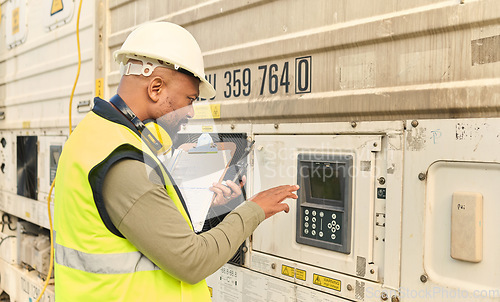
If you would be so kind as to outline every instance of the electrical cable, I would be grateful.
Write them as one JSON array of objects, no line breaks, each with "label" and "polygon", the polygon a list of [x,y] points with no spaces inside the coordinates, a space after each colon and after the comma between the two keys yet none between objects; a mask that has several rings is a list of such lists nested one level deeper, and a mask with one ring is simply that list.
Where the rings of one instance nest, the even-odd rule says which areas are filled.
[{"label": "electrical cable", "polygon": [[4,232],[4,228],[7,223],[7,227],[8,225],[9,230],[14,231],[18,228],[16,227],[12,228],[11,225],[12,223],[10,215],[6,213],[5,212],[2,216],[2,223],[1,221],[2,227],[1,231],[2,233]]},{"label": "electrical cable", "polygon": [[16,236],[10,235],[8,236],[7,236],[1,239],[0,242],[0,247],[1,245],[6,239],[11,238],[16,238]]},{"label": "electrical cable", "polygon": [[[54,249],[53,226],[50,207],[51,197],[52,193],[55,183],[55,178],[51,185],[47,199],[47,207],[49,220],[50,230],[50,242],[51,246],[50,251],[50,258],[49,269],[44,286],[41,291],[36,301],[36,302],[40,301],[48,285],[51,276],[54,263]],[[69,111],[69,136],[72,132],[72,113],[71,115],[72,107],[72,103],[74,94],[79,77],[80,73],[81,65],[81,55],[79,33],[79,29],[81,9],[83,0],[80,0],[77,16],[76,28],[76,32],[78,53],[78,66],[77,73],[75,81],[70,98]]]},{"label": "electrical cable", "polygon": [[79,78],[81,67],[81,53],[80,46],[79,29],[80,17],[82,2],[84,0],[80,0],[80,2],[77,17],[76,32],[78,55],[78,66],[77,73],[70,97],[69,110],[69,133],[71,136],[72,130],[72,107],[73,99],[77,83]]},{"label": "electrical cable", "polygon": [[50,231],[50,242],[51,246],[50,251],[50,256],[49,269],[46,278],[44,286],[39,296],[35,302],[39,302],[43,295],[49,283],[52,272],[54,261],[54,256],[53,227],[51,215],[50,204],[51,199],[50,197],[52,193],[55,183],[55,178],[51,185],[47,199],[47,203],[49,219]]}]

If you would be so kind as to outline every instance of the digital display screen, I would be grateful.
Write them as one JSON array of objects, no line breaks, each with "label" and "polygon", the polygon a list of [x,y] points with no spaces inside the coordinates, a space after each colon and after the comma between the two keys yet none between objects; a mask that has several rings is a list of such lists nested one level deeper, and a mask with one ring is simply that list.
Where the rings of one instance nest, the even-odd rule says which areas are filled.
[{"label": "digital display screen", "polygon": [[333,200],[342,201],[342,192],[341,175],[339,175],[339,168],[337,165],[329,164],[315,164],[310,167],[309,172],[310,193],[312,198],[327,200]]}]

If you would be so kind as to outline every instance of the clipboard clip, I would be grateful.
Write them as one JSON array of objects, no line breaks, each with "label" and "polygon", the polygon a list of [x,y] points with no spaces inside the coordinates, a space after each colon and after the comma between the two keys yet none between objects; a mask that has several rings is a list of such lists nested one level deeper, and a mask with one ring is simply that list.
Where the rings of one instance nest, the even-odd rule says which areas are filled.
[{"label": "clipboard clip", "polygon": [[247,157],[253,149],[254,144],[256,140],[252,140],[247,146],[244,151],[244,152],[234,167],[235,167],[236,173],[232,180],[235,184],[238,180],[241,180],[241,178],[246,172],[246,170],[248,163],[246,159]]},{"label": "clipboard clip", "polygon": [[197,143],[197,145],[189,150],[188,153],[192,154],[199,153],[217,153],[218,149],[216,145],[211,137],[209,133],[204,133],[198,138]]}]

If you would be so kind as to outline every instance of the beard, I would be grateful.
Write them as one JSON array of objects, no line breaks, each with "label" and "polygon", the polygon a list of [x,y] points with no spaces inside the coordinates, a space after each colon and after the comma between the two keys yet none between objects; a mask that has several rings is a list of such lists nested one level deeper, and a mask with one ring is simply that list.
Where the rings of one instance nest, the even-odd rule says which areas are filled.
[{"label": "beard", "polygon": [[174,115],[176,114],[168,114],[161,117],[156,120],[156,123],[166,131],[170,137],[172,141],[173,146],[178,146],[179,140],[179,132],[182,126],[183,125],[188,123],[188,119],[186,117],[179,119],[180,118]]}]

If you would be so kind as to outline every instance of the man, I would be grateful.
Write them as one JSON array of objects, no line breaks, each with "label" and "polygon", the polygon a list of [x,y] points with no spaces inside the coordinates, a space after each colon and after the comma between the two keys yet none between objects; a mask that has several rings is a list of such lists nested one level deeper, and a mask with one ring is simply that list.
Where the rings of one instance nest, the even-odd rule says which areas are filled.
[{"label": "man", "polygon": [[[198,44],[184,28],[166,22],[144,24],[131,33],[115,57],[121,64],[122,77],[116,94],[109,103],[96,97],[94,109],[80,123],[68,140],[60,157],[56,180],[55,219],[56,238],[55,253],[56,301],[210,301],[209,292],[204,278],[211,274],[228,261],[240,245],[264,219],[282,211],[288,212],[288,205],[283,200],[298,197],[293,193],[299,187],[288,185],[277,187],[258,193],[229,214],[217,227],[198,235],[194,233],[183,199],[166,170],[156,157],[155,150],[162,147],[144,126],[143,121],[156,119],[172,137],[193,113],[192,103],[199,97],[212,98],[216,90],[205,80],[202,56]],[[228,182],[228,186],[216,185],[212,189],[217,195],[217,204],[242,194],[238,184]]]}]

